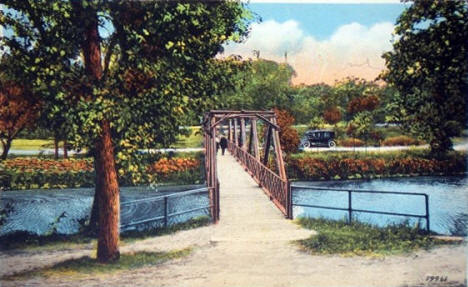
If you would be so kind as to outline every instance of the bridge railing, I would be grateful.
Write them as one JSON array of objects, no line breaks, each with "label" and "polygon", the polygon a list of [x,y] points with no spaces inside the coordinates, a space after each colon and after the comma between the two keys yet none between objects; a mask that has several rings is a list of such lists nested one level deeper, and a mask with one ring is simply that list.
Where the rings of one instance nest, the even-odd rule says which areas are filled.
[{"label": "bridge railing", "polygon": [[[429,202],[429,195],[422,193],[418,193],[385,191],[365,190],[344,189],[323,187],[319,186],[307,186],[294,184],[290,186],[292,194],[294,189],[301,190],[308,190],[312,192],[316,191],[320,192],[321,191],[339,193],[347,193],[347,207],[331,206],[327,206],[312,204],[307,204],[292,202],[292,206],[321,209],[344,211],[348,213],[348,223],[353,222],[353,213],[364,213],[384,215],[390,216],[411,217],[422,219],[425,219],[427,232],[430,232]],[[382,210],[361,209],[353,207],[353,193],[360,194],[377,194],[386,196],[391,195],[414,197],[424,197],[424,206],[425,212],[424,214],[404,213],[384,211]]]},{"label": "bridge railing", "polygon": [[[204,187],[181,192],[177,192],[166,195],[143,198],[121,202],[121,210],[129,209],[135,211],[131,216],[125,216],[126,212],[122,212],[120,228],[124,231],[132,229],[145,224],[149,224],[162,221],[162,227],[168,227],[170,218],[209,209],[213,206],[209,204],[202,204],[202,206],[192,207],[188,204],[183,210],[176,210],[174,206],[182,199],[192,196],[204,195],[208,196],[211,187]],[[134,214],[141,212],[144,214]]]},{"label": "bridge railing", "polygon": [[292,210],[290,204],[292,199],[288,181],[282,179],[275,173],[259,161],[252,155],[239,147],[234,142],[228,141],[228,148],[231,154],[238,160],[264,191],[286,217],[290,218]]}]

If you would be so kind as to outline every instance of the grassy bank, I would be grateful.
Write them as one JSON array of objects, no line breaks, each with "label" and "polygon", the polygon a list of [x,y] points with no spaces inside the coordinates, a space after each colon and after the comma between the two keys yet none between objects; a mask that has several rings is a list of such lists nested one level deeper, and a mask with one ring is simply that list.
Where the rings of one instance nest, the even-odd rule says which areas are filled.
[{"label": "grassy bank", "polygon": [[143,251],[132,253],[127,253],[121,254],[119,260],[108,264],[102,264],[97,261],[95,257],[91,257],[85,256],[80,258],[67,260],[54,265],[33,270],[34,271],[25,271],[12,275],[3,277],[2,280],[11,280],[24,279],[38,276],[43,277],[68,276],[66,277],[75,276],[97,274],[110,273],[122,270],[130,270],[140,268],[146,266],[154,266],[175,259],[187,256],[193,251],[189,248],[179,250],[176,250],[168,252],[151,252]]},{"label": "grassy bank", "polygon": [[[13,139],[11,149],[20,150],[39,150],[47,148],[54,148],[54,143],[52,139]],[[62,148],[62,143],[60,143],[60,147]]]},{"label": "grassy bank", "polygon": [[377,227],[364,223],[354,222],[348,225],[345,221],[334,221],[323,219],[298,218],[298,223],[304,228],[316,230],[318,234],[307,239],[298,241],[297,244],[304,250],[313,254],[337,254],[347,256],[379,256],[406,253],[421,249],[429,249],[437,245],[444,244],[448,243],[441,240],[431,238],[426,232],[415,227],[413,228],[405,224],[389,226],[384,228]]}]

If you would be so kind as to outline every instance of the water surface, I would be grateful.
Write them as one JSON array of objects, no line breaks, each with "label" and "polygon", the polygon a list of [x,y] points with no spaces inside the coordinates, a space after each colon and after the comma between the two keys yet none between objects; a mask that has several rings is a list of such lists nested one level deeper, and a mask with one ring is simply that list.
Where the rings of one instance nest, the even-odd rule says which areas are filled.
[{"label": "water surface", "polygon": [[[77,233],[90,216],[94,193],[94,188],[71,188],[67,189],[43,190],[27,190],[0,192],[0,210],[9,210],[5,222],[0,228],[0,236],[19,231],[24,231],[40,235],[50,234],[55,231],[60,234],[70,234]],[[127,205],[125,202],[141,199],[153,198],[204,187],[200,185],[189,185],[191,186],[151,187],[146,186],[136,187],[120,187],[121,213],[120,219],[122,225],[164,215],[164,200],[145,200],[138,203]],[[168,213],[170,214],[210,205],[207,193],[176,197],[171,197],[168,201]],[[168,224],[172,224],[185,221],[193,217],[209,214],[208,209],[191,212],[183,215],[174,216],[169,218]],[[163,219],[154,222],[126,227],[122,231],[130,229],[142,229],[163,225]]]},{"label": "water surface", "polygon": [[[301,185],[343,189],[354,189],[419,193],[425,193],[429,195],[430,230],[442,234],[461,235],[466,237],[468,222],[468,176],[435,176],[433,177],[415,177],[361,180],[305,182],[296,182],[292,185]],[[424,197],[420,196],[357,193],[353,193],[353,208],[368,210],[425,215],[425,202]],[[293,188],[293,202],[299,204],[309,204],[348,208],[348,194],[344,192],[320,191]],[[414,218],[396,216],[378,215],[355,212],[352,217],[361,221],[383,226],[393,223],[400,223],[406,220],[410,225],[419,224],[424,228],[426,223],[424,219],[419,220]],[[296,206],[293,209],[294,217],[306,216],[315,217],[322,217],[334,219],[342,219],[348,216],[347,211],[337,211]]]}]

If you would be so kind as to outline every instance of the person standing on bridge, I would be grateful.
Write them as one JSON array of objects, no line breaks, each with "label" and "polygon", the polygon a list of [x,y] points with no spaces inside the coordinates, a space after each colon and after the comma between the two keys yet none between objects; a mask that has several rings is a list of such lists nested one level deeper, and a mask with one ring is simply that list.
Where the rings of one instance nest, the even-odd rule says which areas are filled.
[{"label": "person standing on bridge", "polygon": [[223,135],[220,140],[220,146],[222,150],[222,154],[223,156],[225,152],[225,148],[226,149],[228,144],[227,140]]}]

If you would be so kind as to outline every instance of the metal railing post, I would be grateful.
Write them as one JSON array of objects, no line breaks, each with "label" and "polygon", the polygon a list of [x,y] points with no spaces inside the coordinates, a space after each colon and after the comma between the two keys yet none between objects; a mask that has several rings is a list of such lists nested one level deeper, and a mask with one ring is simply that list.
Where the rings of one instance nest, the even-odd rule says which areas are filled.
[{"label": "metal railing post", "polygon": [[351,224],[352,220],[352,191],[350,190],[348,190],[348,208],[349,218],[349,222],[347,223]]},{"label": "metal railing post", "polygon": [[166,197],[168,196],[164,197],[164,227],[167,227],[168,225],[168,197]]},{"label": "metal railing post", "polygon": [[430,233],[430,227],[429,210],[429,197],[426,193],[425,195],[425,199],[426,213],[426,224],[427,232]]},{"label": "metal railing post", "polygon": [[294,219],[293,214],[293,209],[292,194],[292,190],[291,185],[289,179],[287,182],[287,197],[288,201],[287,205],[288,215],[288,219]]}]

